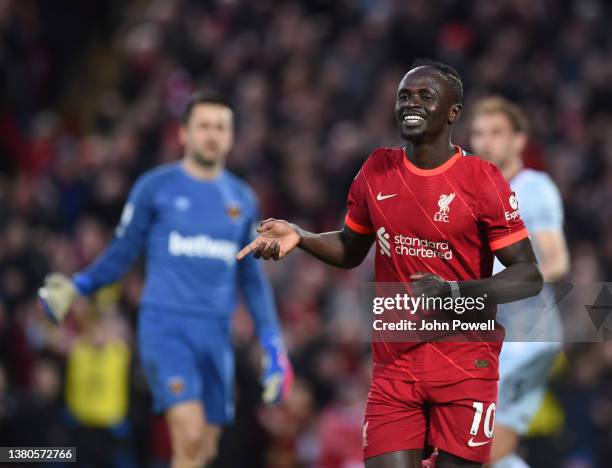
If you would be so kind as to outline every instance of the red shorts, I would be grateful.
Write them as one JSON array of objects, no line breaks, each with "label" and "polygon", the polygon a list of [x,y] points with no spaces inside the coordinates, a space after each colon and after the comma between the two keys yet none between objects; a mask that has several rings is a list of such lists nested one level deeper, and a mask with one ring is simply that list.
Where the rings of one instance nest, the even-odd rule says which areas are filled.
[{"label": "red shorts", "polygon": [[364,460],[384,453],[412,449],[422,449],[427,444],[437,447],[441,450],[471,461],[485,463],[489,461],[491,448],[497,395],[497,380],[473,379],[450,383],[446,382],[406,382],[393,379],[377,377],[372,380],[366,407],[363,434],[363,452]]}]

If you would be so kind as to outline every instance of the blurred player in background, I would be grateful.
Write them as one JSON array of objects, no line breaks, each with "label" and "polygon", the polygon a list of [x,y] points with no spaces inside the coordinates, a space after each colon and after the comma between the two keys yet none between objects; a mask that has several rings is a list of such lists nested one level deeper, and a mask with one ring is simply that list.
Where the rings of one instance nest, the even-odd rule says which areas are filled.
[{"label": "blurred player in background", "polygon": [[[451,128],[462,112],[463,85],[457,71],[446,65],[429,61],[416,64],[402,79],[397,90],[395,113],[405,147],[376,149],[363,165],[352,184],[348,197],[348,211],[342,231],[314,234],[282,220],[265,220],[258,229],[260,235],[237,255],[242,259],[251,252],[265,259],[280,259],[297,247],[333,266],[351,268],[360,264],[376,240],[375,278],[377,282],[410,282],[415,295],[439,297],[486,297],[493,303],[503,303],[535,295],[540,291],[542,281],[526,230],[513,205],[513,193],[495,165],[466,154],[451,142]],[[424,444],[438,446],[438,467],[478,467],[489,461],[497,392],[499,342],[469,341],[425,341],[409,343],[386,342],[373,336],[372,347],[373,371],[363,430],[363,450],[367,468],[421,468]],[[507,268],[491,277],[494,256]],[[406,238],[423,248],[403,249]]]},{"label": "blurred player in background", "polygon": [[[498,310],[498,319],[506,328],[508,341],[504,344],[500,356],[500,372],[498,408],[492,454],[495,468],[518,468],[527,466],[514,452],[517,447],[520,435],[525,433],[543,398],[548,374],[555,358],[561,349],[562,325],[557,308],[553,305],[543,309],[540,299],[554,302],[553,288],[546,284],[539,297],[501,306]],[[475,153],[498,166],[502,174],[508,181],[518,200],[521,216],[530,234],[530,238],[545,281],[552,282],[561,279],[569,270],[569,257],[563,230],[563,207],[558,189],[548,174],[523,167],[522,154],[527,142],[528,125],[527,118],[518,106],[501,97],[490,97],[477,103],[474,109],[471,130],[471,146]],[[497,261],[494,266],[494,272],[501,271],[504,267]]]},{"label": "blurred player in background", "polygon": [[144,369],[154,397],[154,411],[165,413],[172,441],[172,468],[201,467],[215,457],[221,426],[232,422],[234,415],[233,391],[234,379],[234,359],[230,336],[230,320],[237,303],[237,290],[241,289],[251,313],[264,351],[266,366],[263,374],[264,400],[269,403],[278,401],[285,395],[291,383],[292,373],[281,338],[272,292],[260,264],[254,258],[238,263],[234,257],[239,249],[249,242],[259,215],[255,196],[247,185],[224,169],[225,159],[233,144],[233,112],[228,102],[221,96],[212,93],[193,95],[185,112],[180,138],[185,148],[182,161],[155,168],[139,178],[130,194],[112,243],[91,266],[69,278],[59,273],[50,274],[39,294],[47,312],[56,321],[61,320],[77,295],[88,295],[120,278],[144,250],[146,258],[146,279],[138,322],[138,343]]}]

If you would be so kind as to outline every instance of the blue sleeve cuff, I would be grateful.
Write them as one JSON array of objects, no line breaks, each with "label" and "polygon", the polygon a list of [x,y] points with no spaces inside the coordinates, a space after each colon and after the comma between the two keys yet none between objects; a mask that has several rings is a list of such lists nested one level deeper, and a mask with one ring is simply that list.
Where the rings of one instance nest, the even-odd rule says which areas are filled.
[{"label": "blue sleeve cuff", "polygon": [[268,349],[272,348],[276,350],[284,347],[281,333],[279,327],[276,325],[269,325],[259,330],[259,338],[261,343],[264,348]]},{"label": "blue sleeve cuff", "polygon": [[91,294],[95,291],[95,287],[93,281],[91,277],[84,273],[77,273],[72,278],[75,286],[78,292],[82,295],[87,296]]}]

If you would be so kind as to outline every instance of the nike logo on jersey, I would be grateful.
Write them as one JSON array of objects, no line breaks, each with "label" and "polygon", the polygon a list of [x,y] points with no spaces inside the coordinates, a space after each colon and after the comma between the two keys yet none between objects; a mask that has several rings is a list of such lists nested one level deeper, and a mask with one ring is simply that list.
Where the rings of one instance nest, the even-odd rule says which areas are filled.
[{"label": "nike logo on jersey", "polygon": [[472,447],[476,447],[484,445],[490,443],[490,439],[489,441],[477,442],[475,442],[472,436],[467,443],[468,446]]},{"label": "nike logo on jersey", "polygon": [[382,192],[379,192],[376,198],[377,198],[378,201],[380,201],[396,196],[397,194],[382,195]]}]

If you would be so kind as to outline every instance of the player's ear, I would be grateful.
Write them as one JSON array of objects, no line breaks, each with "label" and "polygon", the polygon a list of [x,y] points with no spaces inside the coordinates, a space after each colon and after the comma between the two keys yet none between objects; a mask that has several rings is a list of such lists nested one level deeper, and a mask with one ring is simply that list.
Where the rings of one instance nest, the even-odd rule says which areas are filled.
[{"label": "player's ear", "polygon": [[516,152],[522,154],[523,151],[527,144],[528,138],[526,133],[524,132],[518,132],[515,137],[515,139],[516,149],[515,147]]},{"label": "player's ear", "polygon": [[462,104],[458,103],[451,106],[451,107],[448,118],[448,124],[452,124],[459,120],[462,110]]}]

